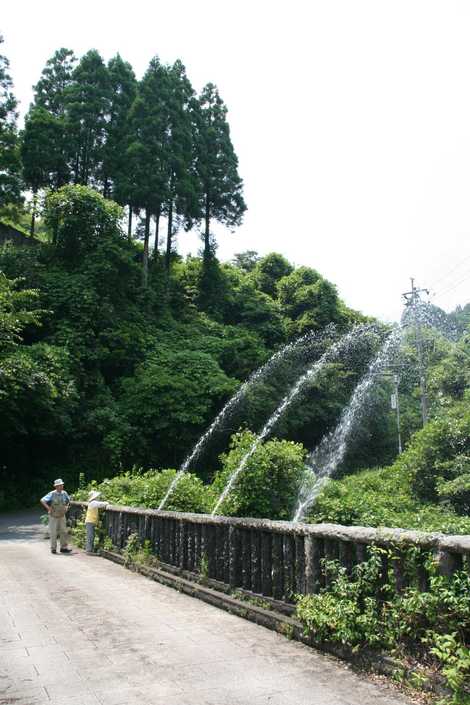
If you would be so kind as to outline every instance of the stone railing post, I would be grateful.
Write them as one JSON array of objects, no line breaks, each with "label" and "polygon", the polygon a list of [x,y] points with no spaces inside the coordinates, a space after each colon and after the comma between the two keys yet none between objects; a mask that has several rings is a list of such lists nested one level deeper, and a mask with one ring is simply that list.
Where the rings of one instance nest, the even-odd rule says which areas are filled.
[{"label": "stone railing post", "polygon": [[242,584],[242,565],[241,561],[242,557],[242,544],[241,535],[239,529],[232,525],[229,528],[229,583],[232,588],[240,587]]},{"label": "stone railing post", "polygon": [[435,557],[440,575],[446,577],[450,577],[457,571],[462,569],[463,564],[462,555],[452,553],[441,548],[436,552]]}]

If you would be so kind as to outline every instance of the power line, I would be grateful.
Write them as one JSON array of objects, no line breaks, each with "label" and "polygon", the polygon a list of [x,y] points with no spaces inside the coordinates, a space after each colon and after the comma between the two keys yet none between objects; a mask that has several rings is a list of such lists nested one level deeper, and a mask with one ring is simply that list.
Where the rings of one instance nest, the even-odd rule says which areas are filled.
[{"label": "power line", "polygon": [[449,276],[458,269],[459,269],[462,264],[465,263],[470,260],[470,255],[469,255],[462,260],[450,270],[445,274],[441,276],[431,284],[431,288],[433,288],[438,284]]},{"label": "power line", "polygon": [[457,288],[459,286],[470,278],[470,271],[468,272],[467,272],[463,278],[456,283],[451,286],[447,288],[445,288],[441,291],[436,293],[435,296],[440,297],[441,297]]}]

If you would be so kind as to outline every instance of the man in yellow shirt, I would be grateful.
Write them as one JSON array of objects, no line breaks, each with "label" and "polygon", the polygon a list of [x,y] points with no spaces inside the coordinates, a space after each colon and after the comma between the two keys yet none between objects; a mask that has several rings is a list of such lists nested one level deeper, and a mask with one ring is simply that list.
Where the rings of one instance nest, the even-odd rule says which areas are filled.
[{"label": "man in yellow shirt", "polygon": [[98,524],[99,514],[99,509],[107,508],[107,503],[103,501],[97,501],[101,494],[100,492],[94,491],[90,491],[88,499],[88,506],[85,518],[86,536],[86,554],[94,554],[94,541],[96,525]]}]

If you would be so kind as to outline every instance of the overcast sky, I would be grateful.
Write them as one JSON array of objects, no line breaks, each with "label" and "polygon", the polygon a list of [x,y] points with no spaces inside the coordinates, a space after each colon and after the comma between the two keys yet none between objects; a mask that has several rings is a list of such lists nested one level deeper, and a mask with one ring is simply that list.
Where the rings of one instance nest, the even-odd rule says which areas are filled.
[{"label": "overcast sky", "polygon": [[[347,305],[387,320],[397,320],[401,311],[401,293],[409,289],[409,277],[436,292],[431,300],[447,310],[470,301],[470,2],[454,0],[251,0],[247,1],[177,0],[166,2],[100,0],[73,2],[42,0],[38,2],[2,3],[0,30],[6,39],[1,51],[8,56],[21,112],[27,111],[32,95],[31,86],[36,82],[47,59],[62,45],[80,54],[95,47],[107,60],[119,51],[141,77],[155,53],[166,63],[181,58],[197,91],[208,81],[215,82],[228,106],[232,137],[239,158],[248,209],[244,223],[234,234],[220,231],[218,256],[225,260],[246,249],[280,252],[295,264],[313,267],[336,284]],[[197,252],[197,236],[180,233],[177,244],[181,252]]]}]

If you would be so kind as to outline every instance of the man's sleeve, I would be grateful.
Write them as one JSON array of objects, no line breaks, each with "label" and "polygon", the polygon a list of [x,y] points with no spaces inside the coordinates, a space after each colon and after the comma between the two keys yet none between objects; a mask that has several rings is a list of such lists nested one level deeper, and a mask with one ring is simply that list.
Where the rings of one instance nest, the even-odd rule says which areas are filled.
[{"label": "man's sleeve", "polygon": [[107,507],[108,506],[108,502],[101,501],[97,503],[99,509],[103,509]]},{"label": "man's sleeve", "polygon": [[48,505],[51,501],[52,497],[52,492],[49,492],[48,494],[43,497],[42,496],[41,502],[46,502]]},{"label": "man's sleeve", "polygon": [[70,501],[70,497],[68,493],[66,492],[65,491],[66,497],[66,503],[70,503],[71,499]]}]

